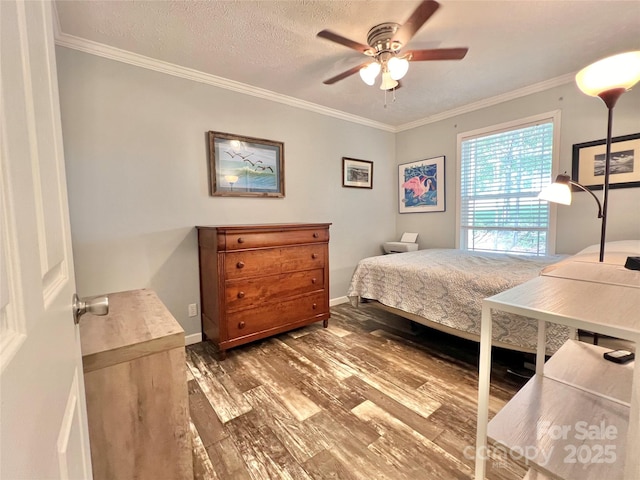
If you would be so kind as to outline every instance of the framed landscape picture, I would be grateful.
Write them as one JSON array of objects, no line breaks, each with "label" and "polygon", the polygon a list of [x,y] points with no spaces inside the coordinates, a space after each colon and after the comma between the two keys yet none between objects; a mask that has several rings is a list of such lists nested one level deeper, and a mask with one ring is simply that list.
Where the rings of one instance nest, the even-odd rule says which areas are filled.
[{"label": "framed landscape picture", "polygon": [[373,189],[373,162],[369,161],[343,157],[343,166],[342,171],[343,181],[342,183],[343,187],[352,187]]},{"label": "framed landscape picture", "polygon": [[[640,133],[612,138],[609,188],[640,187]],[[572,166],[572,176],[573,180],[592,190],[602,189],[604,181],[606,146],[606,139],[573,145]],[[573,191],[579,191],[576,186]]]},{"label": "framed landscape picture", "polygon": [[433,158],[399,165],[399,213],[440,212],[445,212],[445,156]]},{"label": "framed landscape picture", "polygon": [[209,131],[209,142],[210,182],[212,196],[278,197],[284,197],[284,146],[282,142]]}]

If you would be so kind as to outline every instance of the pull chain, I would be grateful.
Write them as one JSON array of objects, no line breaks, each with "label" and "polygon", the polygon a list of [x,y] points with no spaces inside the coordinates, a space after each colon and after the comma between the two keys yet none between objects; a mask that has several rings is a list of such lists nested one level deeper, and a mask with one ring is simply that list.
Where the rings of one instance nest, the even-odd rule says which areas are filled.
[{"label": "pull chain", "polygon": [[[392,103],[395,103],[396,101],[396,97],[395,92],[396,94],[396,89],[395,86],[392,90],[393,97],[392,98]],[[384,100],[384,107],[386,110],[387,106],[387,91],[389,90],[384,90],[385,99]]]}]

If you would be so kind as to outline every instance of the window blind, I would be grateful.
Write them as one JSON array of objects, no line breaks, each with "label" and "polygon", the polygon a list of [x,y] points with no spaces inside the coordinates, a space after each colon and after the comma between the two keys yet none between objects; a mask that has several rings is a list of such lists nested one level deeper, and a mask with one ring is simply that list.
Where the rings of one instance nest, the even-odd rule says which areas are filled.
[{"label": "window blind", "polygon": [[537,199],[538,192],[551,180],[553,152],[553,120],[517,127],[511,130],[461,139],[461,162],[460,247],[467,250],[505,252],[539,255],[546,255],[549,226],[549,203]]}]

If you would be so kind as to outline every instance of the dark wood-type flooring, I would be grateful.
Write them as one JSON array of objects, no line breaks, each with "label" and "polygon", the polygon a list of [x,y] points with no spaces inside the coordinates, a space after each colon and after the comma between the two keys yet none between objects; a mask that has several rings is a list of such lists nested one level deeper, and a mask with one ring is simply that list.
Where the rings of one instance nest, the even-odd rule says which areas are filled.
[{"label": "dark wood-type flooring", "polygon": [[[473,478],[474,460],[470,457],[475,445],[477,397],[477,345],[421,326],[411,328],[410,322],[367,305],[357,308],[346,304],[331,308],[332,315],[327,330],[319,323],[231,350],[224,361],[217,361],[213,347],[206,342],[187,347],[189,401],[192,425],[195,478],[200,479],[335,479],[444,480]],[[506,364],[514,360],[514,354],[495,353],[490,406],[492,415],[506,403],[524,382],[506,375]],[[522,478],[526,472],[521,467],[498,458],[489,465],[488,478],[506,480]]]}]

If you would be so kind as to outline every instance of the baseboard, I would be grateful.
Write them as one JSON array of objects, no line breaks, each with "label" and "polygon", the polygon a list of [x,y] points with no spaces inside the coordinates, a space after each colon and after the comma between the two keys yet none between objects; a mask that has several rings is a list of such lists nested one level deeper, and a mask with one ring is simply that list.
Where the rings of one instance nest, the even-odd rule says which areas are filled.
[{"label": "baseboard", "polygon": [[202,340],[202,333],[194,333],[196,334],[186,335],[185,338],[185,345],[189,345],[201,342]]},{"label": "baseboard", "polygon": [[330,306],[334,306],[346,303],[349,303],[349,299],[347,296],[343,296],[337,298],[331,299],[329,304]]}]

